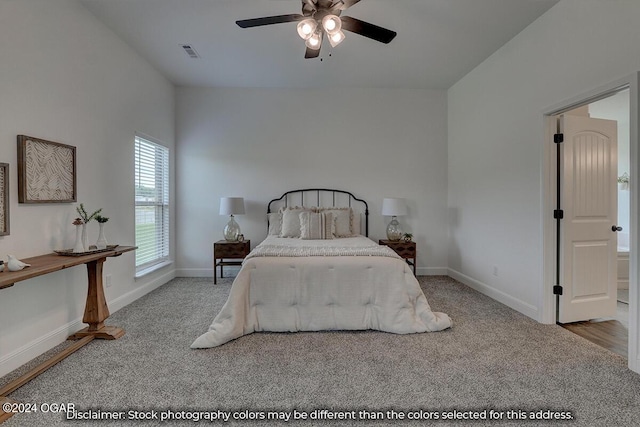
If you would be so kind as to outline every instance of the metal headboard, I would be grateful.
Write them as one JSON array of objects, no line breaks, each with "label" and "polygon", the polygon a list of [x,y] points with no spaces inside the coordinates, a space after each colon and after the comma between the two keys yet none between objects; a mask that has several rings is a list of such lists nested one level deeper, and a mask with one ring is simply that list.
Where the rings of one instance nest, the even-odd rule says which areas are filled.
[{"label": "metal headboard", "polygon": [[317,205],[320,205],[321,193],[331,193],[332,195],[333,206],[335,206],[336,198],[336,193],[341,194],[349,195],[348,203],[348,207],[351,207],[352,200],[364,204],[365,226],[365,236],[368,237],[369,225],[369,214],[368,203],[364,200],[356,197],[350,192],[341,190],[331,189],[312,188],[310,189],[303,189],[288,191],[278,198],[271,200],[268,205],[267,214],[271,213],[272,203],[284,200],[285,206],[288,206],[288,202],[289,198],[287,196],[298,193],[300,194],[300,205],[305,206],[305,193],[316,193],[316,197]]}]

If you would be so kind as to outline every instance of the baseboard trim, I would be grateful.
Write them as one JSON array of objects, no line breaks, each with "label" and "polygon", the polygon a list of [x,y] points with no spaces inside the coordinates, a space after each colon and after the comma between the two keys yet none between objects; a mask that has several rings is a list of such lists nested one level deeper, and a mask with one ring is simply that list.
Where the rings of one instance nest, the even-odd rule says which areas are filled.
[{"label": "baseboard trim", "polygon": [[484,283],[474,279],[449,267],[448,272],[449,276],[477,291],[523,314],[539,322],[538,316],[539,312],[537,308],[530,304],[513,297]]},{"label": "baseboard trim", "polygon": [[448,268],[444,267],[417,267],[416,271],[416,275],[421,276],[444,276],[448,275]]},{"label": "baseboard trim", "polygon": [[176,277],[176,270],[171,270],[155,278],[148,283],[108,302],[110,312],[113,313],[126,306],[143,296],[149,293],[170,281],[171,280]]},{"label": "baseboard trim", "polygon": [[[175,273],[176,277],[206,277],[213,278],[214,274],[214,270],[211,268],[184,268],[182,269],[176,269]],[[224,266],[225,277],[235,277],[240,270],[240,266]]]},{"label": "baseboard trim", "polygon": [[[176,277],[209,277],[213,278],[214,272],[213,268],[184,268],[180,269],[175,270]],[[231,266],[226,268],[232,268]]]},{"label": "baseboard trim", "polygon": [[[0,359],[0,377],[4,376],[51,349],[63,342],[72,334],[82,329],[87,325],[82,322],[82,318],[78,318],[63,325],[49,332],[6,355]],[[175,269],[156,278],[150,282],[144,285],[108,302],[109,309],[111,313],[115,312],[150,292],[158,288],[170,280],[175,277]]]}]

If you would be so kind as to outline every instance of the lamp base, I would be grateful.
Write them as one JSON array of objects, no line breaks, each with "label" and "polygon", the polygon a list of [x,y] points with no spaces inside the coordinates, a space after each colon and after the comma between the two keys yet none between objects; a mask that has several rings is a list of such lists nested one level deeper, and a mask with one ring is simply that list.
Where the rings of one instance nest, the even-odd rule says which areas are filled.
[{"label": "lamp base", "polygon": [[386,231],[388,240],[393,241],[399,241],[402,237],[404,233],[400,225],[395,216],[393,216],[391,222],[389,223]]},{"label": "lamp base", "polygon": [[224,236],[225,240],[230,241],[238,241],[238,237],[240,234],[240,228],[238,224],[234,219],[232,214],[229,221],[226,225],[224,229]]}]

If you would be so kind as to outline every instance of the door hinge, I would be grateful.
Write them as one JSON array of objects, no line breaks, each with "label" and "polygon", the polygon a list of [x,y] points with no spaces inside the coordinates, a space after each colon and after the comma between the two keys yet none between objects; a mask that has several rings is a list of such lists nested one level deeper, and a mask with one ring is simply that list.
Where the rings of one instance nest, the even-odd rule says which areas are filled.
[{"label": "door hinge", "polygon": [[564,215],[564,214],[563,210],[559,209],[555,210],[553,215],[554,219],[563,219]]},{"label": "door hinge", "polygon": [[558,134],[554,134],[554,143],[556,143],[556,144],[564,142],[564,135],[561,133],[556,133]]},{"label": "door hinge", "polygon": [[554,285],[553,290],[553,294],[556,295],[563,295],[563,287],[560,285]]}]

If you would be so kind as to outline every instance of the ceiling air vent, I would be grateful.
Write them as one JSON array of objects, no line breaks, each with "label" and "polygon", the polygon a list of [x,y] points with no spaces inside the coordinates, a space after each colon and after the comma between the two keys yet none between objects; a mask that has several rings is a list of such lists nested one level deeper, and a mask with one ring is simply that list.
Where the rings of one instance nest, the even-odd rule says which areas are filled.
[{"label": "ceiling air vent", "polygon": [[199,54],[198,54],[192,46],[187,44],[182,44],[184,45],[181,45],[183,49],[187,54],[189,57],[195,59],[200,58]]}]

